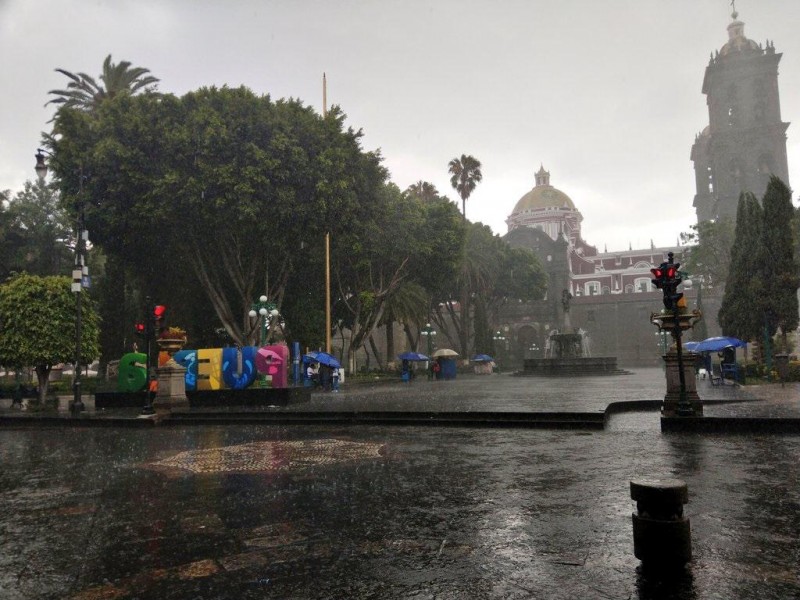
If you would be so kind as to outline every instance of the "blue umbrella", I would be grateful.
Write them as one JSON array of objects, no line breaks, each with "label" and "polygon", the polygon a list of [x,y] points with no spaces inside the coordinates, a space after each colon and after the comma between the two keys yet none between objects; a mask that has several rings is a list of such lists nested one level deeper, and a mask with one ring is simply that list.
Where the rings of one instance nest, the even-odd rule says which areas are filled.
[{"label": "blue umbrella", "polygon": [[416,352],[406,352],[399,355],[398,356],[399,359],[407,361],[429,361],[430,359],[429,357],[423,354]]},{"label": "blue umbrella", "polygon": [[697,350],[696,349],[700,342],[694,341],[688,341],[684,343],[683,344],[683,348],[688,351],[693,352],[697,352]]},{"label": "blue umbrella", "polygon": [[743,347],[747,345],[747,343],[737,338],[724,336],[722,337],[714,337],[704,340],[697,345],[694,350],[696,352],[717,352],[729,347]]},{"label": "blue umbrella", "polygon": [[303,363],[318,362],[323,365],[336,369],[341,368],[341,365],[335,357],[327,353],[312,351],[303,356]]},{"label": "blue umbrella", "polygon": [[492,362],[493,360],[494,359],[490,356],[485,354],[477,354],[471,358],[471,361],[476,362]]}]

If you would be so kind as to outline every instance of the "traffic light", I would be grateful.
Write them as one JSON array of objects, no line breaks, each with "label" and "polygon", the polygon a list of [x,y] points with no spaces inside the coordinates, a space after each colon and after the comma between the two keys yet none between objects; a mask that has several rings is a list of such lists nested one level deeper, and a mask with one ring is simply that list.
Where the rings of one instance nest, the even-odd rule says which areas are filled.
[{"label": "traffic light", "polygon": [[144,323],[136,323],[134,326],[134,332],[137,337],[141,337],[144,338],[146,334],[146,327]]},{"label": "traffic light", "polygon": [[662,274],[661,285],[659,286],[663,291],[664,296],[663,301],[665,308],[672,311],[681,308],[681,301],[683,297],[683,293],[677,291],[677,287],[682,281],[682,277],[679,270],[681,263],[672,263],[670,255],[670,262],[662,263],[660,270]]},{"label": "traffic light", "polygon": [[156,335],[161,332],[164,327],[164,323],[166,316],[167,310],[166,306],[162,305],[154,305],[152,310],[153,330]]},{"label": "traffic light", "polygon": [[662,289],[664,284],[665,268],[666,263],[662,263],[660,267],[651,269],[651,273],[653,277],[652,281],[653,285],[659,289]]}]

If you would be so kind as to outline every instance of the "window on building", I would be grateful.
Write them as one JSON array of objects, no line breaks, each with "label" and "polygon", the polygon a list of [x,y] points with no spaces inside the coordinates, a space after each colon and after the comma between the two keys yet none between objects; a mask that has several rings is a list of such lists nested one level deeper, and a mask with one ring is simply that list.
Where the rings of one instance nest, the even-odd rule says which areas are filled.
[{"label": "window on building", "polygon": [[732,128],[737,126],[739,117],[738,112],[738,107],[734,104],[729,104],[727,111],[727,120],[728,126]]},{"label": "window on building", "polygon": [[603,286],[602,289],[602,293],[603,295],[607,295],[611,293],[610,287],[608,286]]},{"label": "window on building", "polygon": [[639,293],[647,292],[656,289],[652,284],[650,278],[637,278],[634,282],[636,292]]},{"label": "window on building", "polygon": [[624,290],[625,294],[634,293],[634,286],[630,284],[626,284]]},{"label": "window on building", "polygon": [[587,282],[585,285],[585,291],[586,295],[592,296],[596,295],[600,295],[600,282]]},{"label": "window on building", "polygon": [[728,126],[735,127],[738,123],[738,91],[735,84],[731,84],[727,89],[726,98],[727,107],[726,112]]}]

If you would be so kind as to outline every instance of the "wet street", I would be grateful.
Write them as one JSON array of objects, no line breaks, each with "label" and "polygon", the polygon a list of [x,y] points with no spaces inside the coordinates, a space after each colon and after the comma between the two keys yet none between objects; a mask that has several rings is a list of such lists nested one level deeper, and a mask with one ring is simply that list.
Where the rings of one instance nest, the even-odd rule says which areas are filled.
[{"label": "wet street", "polygon": [[[148,599],[241,598],[356,598],[471,599],[574,598],[779,599],[800,597],[800,435],[661,434],[656,411],[615,415],[604,431],[416,427],[228,425],[141,428],[33,427],[0,429],[0,598]],[[610,401],[663,398],[663,375],[656,369],[628,376],[559,381],[495,376],[452,382],[419,381],[404,388],[369,388],[313,397],[305,409],[393,405],[398,410],[440,405],[468,410],[480,399],[495,402],[494,410],[602,410]],[[643,573],[633,551],[629,481],[640,477],[676,477],[688,483],[694,560],[685,571],[665,577]],[[707,413],[764,410],[793,415],[800,401],[795,387],[764,386],[761,405],[740,390],[700,387],[702,396],[750,401],[708,407]]]}]

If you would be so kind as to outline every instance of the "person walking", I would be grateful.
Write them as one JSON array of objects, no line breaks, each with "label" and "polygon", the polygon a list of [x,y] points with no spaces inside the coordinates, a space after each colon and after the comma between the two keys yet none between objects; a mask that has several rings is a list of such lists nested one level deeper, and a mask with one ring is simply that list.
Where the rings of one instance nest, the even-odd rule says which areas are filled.
[{"label": "person walking", "polygon": [[339,392],[339,376],[340,378],[339,368],[334,368],[332,372],[332,392]]}]

